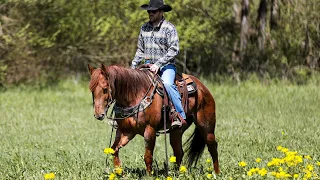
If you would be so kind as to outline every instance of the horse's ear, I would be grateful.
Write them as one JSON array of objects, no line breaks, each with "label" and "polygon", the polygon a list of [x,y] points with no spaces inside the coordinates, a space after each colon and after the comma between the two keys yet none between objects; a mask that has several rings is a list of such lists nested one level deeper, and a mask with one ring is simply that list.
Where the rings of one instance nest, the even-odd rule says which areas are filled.
[{"label": "horse's ear", "polygon": [[103,72],[106,73],[107,73],[106,66],[103,64],[101,64],[101,67],[100,67]]},{"label": "horse's ear", "polygon": [[90,75],[91,75],[94,69],[90,64],[88,64],[88,68]]}]

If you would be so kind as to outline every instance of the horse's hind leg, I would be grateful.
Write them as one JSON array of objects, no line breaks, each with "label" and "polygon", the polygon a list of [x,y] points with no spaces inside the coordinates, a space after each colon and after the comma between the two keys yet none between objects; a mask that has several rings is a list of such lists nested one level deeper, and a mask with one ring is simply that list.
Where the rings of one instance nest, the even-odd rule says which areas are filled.
[{"label": "horse's hind leg", "polygon": [[218,154],[217,147],[218,149],[218,144],[215,139],[215,135],[212,133],[208,133],[207,136],[207,140],[206,142],[208,147],[208,151],[209,151],[212,157],[213,161],[214,171],[218,174],[220,173],[219,166],[218,158]]},{"label": "horse's hind leg", "polygon": [[135,134],[127,133],[122,133],[118,128],[116,132],[116,137],[114,142],[112,146],[112,150],[113,148],[115,152],[114,155],[114,167],[119,167],[121,164],[119,157],[119,152],[120,148],[124,147],[129,141],[135,137]]},{"label": "horse's hind leg", "polygon": [[215,112],[205,111],[205,109],[202,111],[198,111],[197,116],[197,129],[198,127],[203,137],[208,148],[208,150],[212,158],[213,162],[213,168],[214,166],[215,173],[219,174],[220,172],[219,167],[218,156],[218,152],[217,147],[218,149],[218,144],[216,141],[214,132],[215,130]]}]

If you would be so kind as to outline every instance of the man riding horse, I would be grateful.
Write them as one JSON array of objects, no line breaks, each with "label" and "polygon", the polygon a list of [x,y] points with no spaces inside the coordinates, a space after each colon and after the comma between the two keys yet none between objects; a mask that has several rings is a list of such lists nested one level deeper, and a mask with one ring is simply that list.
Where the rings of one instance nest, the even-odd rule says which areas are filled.
[{"label": "man riding horse", "polygon": [[150,3],[141,6],[142,9],[147,11],[149,15],[149,22],[147,22],[141,27],[139,36],[138,41],[137,50],[134,58],[132,61],[131,68],[135,69],[144,59],[144,64],[153,64],[150,68],[151,72],[158,73],[162,80],[169,97],[173,104],[177,112],[177,117],[173,119],[171,126],[173,128],[177,127],[181,127],[182,123],[186,119],[186,115],[183,108],[181,101],[181,96],[174,82],[176,71],[175,62],[175,58],[179,52],[179,42],[177,30],[173,24],[165,20],[164,16],[164,12],[168,12],[172,10],[171,6],[164,4],[163,0],[150,0]]},{"label": "man riding horse", "polygon": [[218,158],[218,144],[216,141],[215,130],[216,120],[215,101],[208,88],[198,79],[192,75],[188,75],[189,80],[196,84],[196,90],[188,96],[181,96],[186,99],[185,104],[186,110],[183,109],[180,96],[174,83],[176,70],[175,63],[175,57],[179,52],[179,42],[176,27],[164,19],[163,13],[172,9],[169,5],[165,5],[162,0],[150,0],[149,5],[143,5],[140,7],[148,12],[150,21],[144,24],[141,29],[138,41],[138,48],[135,57],[132,62],[131,68],[114,65],[107,66],[102,64],[101,67],[96,69],[88,65],[88,69],[91,76],[89,87],[92,93],[94,112],[94,117],[99,120],[103,120],[106,116],[109,106],[115,101],[115,117],[112,119],[117,122],[118,126],[115,139],[111,148],[115,151],[113,155],[114,168],[121,166],[119,155],[119,151],[127,144],[138,134],[144,137],[145,147],[144,159],[148,174],[152,174],[153,155],[156,141],[156,135],[158,131],[169,125],[162,111],[163,106],[167,103],[157,90],[158,86],[158,77],[150,78],[151,73],[141,70],[134,70],[143,60],[145,64],[153,64],[150,68],[151,71],[160,75],[170,98],[173,103],[179,119],[174,120],[171,126],[180,128],[170,128],[170,144],[176,159],[176,163],[179,167],[185,152],[182,147],[182,134],[194,123],[195,127],[193,133],[187,141],[186,156],[186,160],[190,167],[198,161],[206,146],[212,158],[212,163],[214,171],[218,174],[220,172]]}]

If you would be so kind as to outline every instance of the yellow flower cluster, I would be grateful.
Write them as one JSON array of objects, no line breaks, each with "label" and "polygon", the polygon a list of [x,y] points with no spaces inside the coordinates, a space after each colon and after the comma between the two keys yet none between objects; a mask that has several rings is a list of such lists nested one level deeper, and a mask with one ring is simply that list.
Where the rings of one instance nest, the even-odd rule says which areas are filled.
[{"label": "yellow flower cluster", "polygon": [[47,173],[49,174],[45,174],[44,177],[46,180],[49,179],[54,179],[55,178],[55,174],[53,173]]},{"label": "yellow flower cluster", "polygon": [[[255,175],[259,175],[262,177],[267,175],[272,176],[277,179],[296,179],[300,178],[304,180],[311,179],[316,179],[320,176],[316,173],[320,168],[320,162],[314,163],[312,161],[312,157],[308,155],[303,156],[299,155],[297,151],[291,151],[287,148],[280,146],[276,149],[284,154],[284,156],[280,158],[274,158],[266,164],[268,166],[259,168],[259,167],[252,168],[246,172],[247,176],[250,177]],[[237,164],[245,170],[246,170],[247,162],[242,161]],[[263,160],[261,158],[257,158],[255,163],[259,163]],[[319,167],[315,166],[318,165]],[[261,164],[258,165],[261,166]]]},{"label": "yellow flower cluster", "polygon": [[109,154],[114,154],[116,152],[111,148],[105,148],[104,151],[104,153],[108,155]]},{"label": "yellow flower cluster", "polygon": [[247,173],[248,176],[253,176],[254,174],[258,174],[263,177],[264,176],[269,172],[264,168],[259,169],[261,168],[251,168]]},{"label": "yellow flower cluster", "polygon": [[271,172],[271,175],[277,178],[286,178],[293,177],[291,175],[283,171],[279,172]]}]

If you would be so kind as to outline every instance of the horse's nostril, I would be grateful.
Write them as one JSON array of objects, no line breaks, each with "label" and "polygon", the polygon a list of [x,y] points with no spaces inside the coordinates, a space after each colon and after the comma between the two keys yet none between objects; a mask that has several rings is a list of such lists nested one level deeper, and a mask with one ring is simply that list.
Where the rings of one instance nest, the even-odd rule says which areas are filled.
[{"label": "horse's nostril", "polygon": [[103,120],[105,118],[105,114],[96,115],[95,113],[94,117],[99,120]]}]

